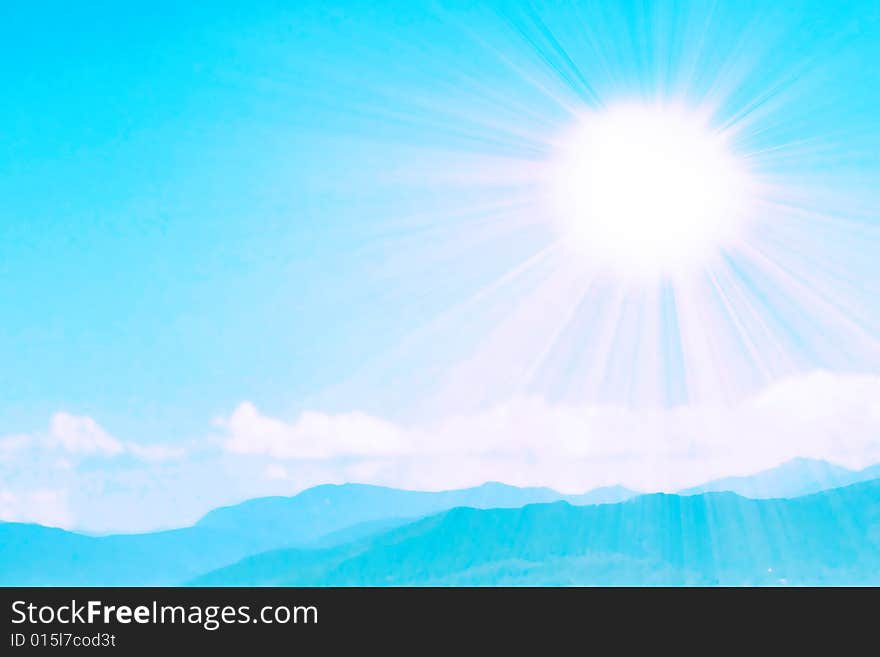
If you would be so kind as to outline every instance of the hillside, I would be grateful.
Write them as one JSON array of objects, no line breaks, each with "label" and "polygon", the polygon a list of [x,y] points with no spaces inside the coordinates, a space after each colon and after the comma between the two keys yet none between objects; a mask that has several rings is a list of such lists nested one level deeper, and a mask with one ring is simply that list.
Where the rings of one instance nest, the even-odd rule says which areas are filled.
[{"label": "hillside", "polygon": [[209,529],[189,528],[153,533],[94,537],[37,525],[16,523],[0,523],[0,586],[73,586],[172,585],[212,568],[216,568],[258,551],[279,546],[252,537]]},{"label": "hillside", "polygon": [[[193,527],[151,533],[101,536],[96,537],[32,524],[0,523],[0,585],[42,586],[107,585],[174,585],[263,551],[294,546],[326,548],[363,539],[431,514],[462,505],[477,507],[511,507],[563,498],[561,494],[548,488],[521,488],[492,483],[473,488],[438,492],[409,491],[355,484],[318,486],[291,497],[260,498],[212,511]],[[596,501],[616,499],[633,493],[618,488],[596,490]],[[591,493],[577,496],[577,500],[591,500]]]},{"label": "hillside", "polygon": [[324,550],[281,550],[251,557],[192,581],[197,585],[288,585],[311,586],[440,585],[618,585],[637,584],[680,585],[880,584],[880,480],[793,499],[751,500],[727,492],[687,496],[658,494],[642,496],[619,504],[576,507],[564,502],[532,505],[517,509],[485,510],[458,508],[350,545]]}]

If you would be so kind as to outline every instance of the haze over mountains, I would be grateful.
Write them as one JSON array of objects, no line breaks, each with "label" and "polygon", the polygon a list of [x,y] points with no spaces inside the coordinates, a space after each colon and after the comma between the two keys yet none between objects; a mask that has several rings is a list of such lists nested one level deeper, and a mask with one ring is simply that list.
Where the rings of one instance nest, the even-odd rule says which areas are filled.
[{"label": "haze over mountains", "polygon": [[679,491],[684,495],[707,492],[730,491],[749,498],[762,499],[778,497],[795,497],[865,481],[880,478],[880,463],[861,470],[853,470],[821,460],[798,458],[786,462],[776,467],[747,476],[731,477],[714,480],[701,485]]},{"label": "haze over mountains", "polygon": [[[471,489],[436,492],[407,491],[357,484],[317,486],[292,497],[261,498],[210,511],[193,527],[143,534],[94,537],[36,525],[0,522],[0,585],[171,585],[189,582],[200,584],[339,584],[734,583],[803,583],[821,577],[842,583],[876,576],[874,554],[880,553],[880,486],[875,482],[840,488],[857,481],[880,477],[880,465],[857,472],[819,461],[799,459],[754,475],[713,481],[675,495],[642,495],[621,487],[602,488],[580,495],[564,495],[547,488],[519,488],[491,482]],[[800,498],[801,494],[828,489],[826,493]],[[743,495],[708,492],[728,489]],[[774,576],[784,564],[786,574]],[[798,499],[757,499],[790,496]]]},{"label": "haze over mountains", "polygon": [[602,488],[579,495],[564,495],[548,488],[520,488],[495,482],[490,482],[474,488],[438,492],[410,491],[362,484],[322,485],[307,490],[293,497],[273,497],[259,498],[209,512],[195,525],[200,528],[243,532],[272,541],[280,540],[278,527],[285,527],[284,539],[292,543],[307,543],[336,532],[361,526],[370,527],[374,523],[401,523],[455,507],[493,508],[518,507],[528,504],[565,500],[573,504],[592,504],[622,501],[638,494],[623,487]]},{"label": "haze over mountains", "polygon": [[358,542],[321,550],[282,550],[257,555],[194,580],[195,585],[259,586],[264,585],[329,586],[518,585],[842,585],[880,584],[880,479],[794,499],[751,500],[731,493],[712,493],[689,496],[659,494],[643,495],[618,504],[574,506],[561,502],[510,509],[482,510],[460,507]]},{"label": "haze over mountains", "polygon": [[483,508],[519,507],[527,504],[565,500],[578,505],[622,500],[637,494],[621,487],[603,488],[580,495],[566,496],[547,488],[519,488],[497,483],[489,483],[469,489],[437,492],[408,491],[360,484],[328,485],[317,486],[292,497],[259,498],[209,512],[193,527],[142,534],[88,536],[55,528],[19,523],[0,523],[0,585],[174,585],[252,554],[283,547],[300,546],[326,547],[355,540],[382,530],[387,530],[425,516],[460,506]]}]

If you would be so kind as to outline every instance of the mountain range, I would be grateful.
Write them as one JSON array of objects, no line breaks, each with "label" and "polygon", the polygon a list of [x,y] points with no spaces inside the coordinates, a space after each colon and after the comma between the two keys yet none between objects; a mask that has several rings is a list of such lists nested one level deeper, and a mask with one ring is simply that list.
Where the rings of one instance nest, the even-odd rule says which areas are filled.
[{"label": "mountain range", "polygon": [[[490,482],[474,488],[436,492],[412,491],[360,484],[323,485],[308,489],[293,497],[268,497],[249,500],[233,506],[219,508],[207,513],[195,526],[199,528],[245,533],[271,542],[285,540],[291,543],[306,544],[316,540],[327,541],[329,536],[343,532],[347,539],[360,530],[370,532],[374,526],[388,527],[455,507],[492,508],[520,507],[526,504],[567,500],[573,504],[589,504],[618,502],[638,494],[623,487],[600,488],[580,495],[564,495],[549,488],[521,488],[494,482]],[[277,534],[283,528],[283,537]]]},{"label": "mountain range", "polygon": [[318,550],[289,549],[256,555],[191,581],[198,586],[313,586],[658,585],[880,585],[880,479],[798,498],[755,500],[728,493],[710,493],[686,496],[651,493],[617,504],[578,506],[557,502],[510,509],[477,509],[460,507],[354,543]]},{"label": "mountain range", "polygon": [[209,512],[192,527],[140,534],[93,536],[25,523],[0,523],[0,585],[39,586],[120,586],[124,585],[151,586],[173,585],[259,552],[290,546],[330,547],[411,522],[416,519],[455,507],[493,508],[520,507],[527,504],[568,499],[573,503],[588,504],[622,500],[637,494],[622,487],[601,488],[581,495],[565,496],[548,488],[519,488],[498,483],[488,483],[474,488],[436,492],[409,491],[361,484],[323,485],[308,489],[295,496],[259,498]]},{"label": "mountain range", "polygon": [[[708,570],[698,534],[679,536],[674,524],[667,524],[673,506],[697,519],[701,507],[713,533],[716,524],[722,536],[748,530],[751,552],[762,554],[761,542],[780,544],[772,524],[773,514],[796,514],[804,494],[826,489],[830,500],[849,483],[880,476],[880,465],[857,472],[819,461],[799,459],[751,476],[722,479],[672,495],[643,495],[622,487],[603,488],[578,495],[564,495],[548,488],[520,488],[492,482],[470,489],[435,492],[409,491],[359,484],[317,486],[292,497],[260,498],[211,511],[192,527],[142,534],[91,536],[32,524],[0,523],[0,585],[174,585],[182,583],[333,583],[386,581],[377,554],[391,554],[389,545],[422,545],[427,552],[417,570],[426,576],[400,579],[399,583],[531,583],[549,581],[603,582],[608,581],[703,583],[738,580],[759,581],[752,571]],[[569,552],[541,554],[536,546],[508,556],[512,561],[502,567],[496,559],[512,536],[525,547],[544,535],[556,536],[561,531],[569,535]],[[477,570],[437,570],[435,550],[466,549]],[[701,555],[701,561],[674,562],[647,545],[665,535],[666,542],[683,541],[679,549]],[[872,504],[853,510],[863,529],[875,521]],[[620,544],[590,542],[611,526],[622,537]],[[875,535],[865,531],[846,549],[859,550]],[[836,518],[824,518],[815,531],[823,531],[846,516],[838,513]],[[641,514],[645,534],[633,532],[633,514]],[[357,567],[370,553],[373,570]],[[581,526],[589,528],[591,539],[582,536]],[[480,539],[473,545],[461,532]],[[723,490],[736,491],[739,495],[714,493]],[[547,525],[562,522],[558,531]],[[760,581],[777,581],[769,575]],[[798,499],[762,500],[773,497]]]},{"label": "mountain range", "polygon": [[853,470],[821,460],[802,458],[795,458],[776,467],[747,476],[731,477],[714,480],[698,486],[679,491],[685,495],[708,492],[730,491],[749,498],[762,499],[782,497],[797,497],[833,488],[837,488],[864,481],[880,478],[880,463],[861,470]]}]

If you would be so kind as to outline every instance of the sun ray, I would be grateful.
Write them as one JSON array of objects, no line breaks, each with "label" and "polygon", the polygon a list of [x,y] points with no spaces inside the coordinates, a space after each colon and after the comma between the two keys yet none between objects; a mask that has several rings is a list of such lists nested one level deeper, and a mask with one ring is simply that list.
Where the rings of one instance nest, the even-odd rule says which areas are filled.
[{"label": "sun ray", "polygon": [[[464,316],[483,333],[467,347],[449,351],[444,397],[451,399],[456,386],[478,389],[489,397],[524,391],[573,399],[672,404],[702,399],[729,400],[817,362],[840,367],[874,352],[876,321],[864,302],[877,281],[843,269],[842,252],[858,272],[869,271],[878,240],[876,191],[833,173],[869,150],[844,151],[840,142],[873,129],[867,122],[833,126],[820,114],[801,108],[803,99],[833,80],[835,69],[817,63],[843,46],[839,33],[822,34],[821,47],[797,45],[795,59],[777,57],[779,44],[797,34],[798,22],[782,19],[778,10],[737,12],[721,2],[698,6],[632,6],[625,12],[598,4],[523,9],[475,7],[464,13],[439,8],[438,18],[457,33],[499,77],[483,77],[457,65],[448,43],[449,75],[432,69],[430,80],[384,106],[396,91],[388,87],[358,108],[388,125],[381,140],[390,153],[373,177],[417,195],[420,189],[430,191],[428,212],[391,212],[375,239],[376,250],[390,253],[375,270],[391,288],[398,262],[408,263],[422,290],[417,303],[450,290],[443,280],[430,281],[430,272],[466,265],[481,249],[501,255],[493,280],[475,276],[471,290],[461,283],[461,295],[401,343],[416,352]],[[714,156],[689,162],[684,182],[671,174],[688,149],[705,153],[715,148]],[[599,117],[595,133],[610,143],[603,154],[600,141],[572,139],[590,117]],[[627,108],[636,108],[615,134],[614,123]],[[403,147],[415,130],[423,137],[416,146]],[[846,348],[834,349],[829,336],[848,340]]]}]

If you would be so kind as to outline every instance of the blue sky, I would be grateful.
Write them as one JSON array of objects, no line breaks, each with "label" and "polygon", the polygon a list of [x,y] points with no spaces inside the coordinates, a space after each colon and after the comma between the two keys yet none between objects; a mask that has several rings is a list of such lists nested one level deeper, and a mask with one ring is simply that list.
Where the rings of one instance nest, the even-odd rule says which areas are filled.
[{"label": "blue sky", "polygon": [[[108,527],[121,523],[126,500],[142,499],[154,525],[183,521],[154,490],[172,487],[188,518],[212,504],[259,493],[289,492],[323,480],[357,479],[437,487],[505,477],[513,483],[538,483],[549,471],[476,462],[465,479],[424,476],[399,465],[457,421],[501,407],[620,405],[639,413],[703,404],[734,406],[820,371],[846,380],[816,386],[855,391],[858,411],[873,419],[870,380],[878,373],[880,153],[880,2],[567,3],[469,2],[212,3],[201,8],[163,2],[111,4],[22,3],[2,9],[0,179],[0,436],[29,438],[42,451],[0,459],[9,517],[28,518],[30,499],[67,500],[64,523]],[[541,256],[555,241],[551,226],[536,216],[527,168],[549,156],[549,140],[578,113],[626,99],[669,98],[711,107],[713,127],[734,126],[738,153],[758,153],[755,170],[773,180],[783,210],[756,225],[752,251],[733,253],[713,275],[718,294],[706,295],[697,280],[653,289],[623,289],[612,279],[585,280],[578,267]],[[345,443],[321,456],[282,445],[304,414],[323,413],[332,422],[388,447],[375,453]],[[836,456],[854,466],[875,453],[868,438],[843,452],[790,446],[741,467],[797,455]],[[186,457],[148,460],[96,438],[98,429],[119,444],[181,448]],[[59,447],[73,433],[91,446],[87,457],[64,456],[70,475],[50,477]],[[574,488],[609,482],[572,475],[544,483]],[[633,485],[673,485],[633,474]],[[104,476],[118,483],[83,493]],[[691,480],[716,472],[696,468]]]}]

